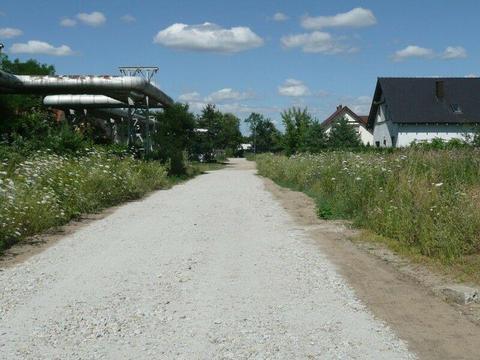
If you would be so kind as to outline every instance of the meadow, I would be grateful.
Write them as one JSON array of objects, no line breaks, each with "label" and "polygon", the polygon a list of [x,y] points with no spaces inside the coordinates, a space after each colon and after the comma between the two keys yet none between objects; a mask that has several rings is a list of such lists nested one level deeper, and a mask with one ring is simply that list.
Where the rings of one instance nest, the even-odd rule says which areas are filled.
[{"label": "meadow", "polygon": [[386,239],[388,243],[407,249],[411,253],[438,260],[445,264],[457,264],[480,253],[480,151],[472,148],[445,150],[427,150],[414,148],[396,151],[391,153],[333,151],[313,155],[303,154],[289,157],[267,154],[256,156],[258,172],[282,185],[302,191],[314,198],[317,204],[319,216],[326,219],[350,219],[354,225]]},{"label": "meadow", "polygon": [[174,180],[168,177],[166,167],[155,161],[144,161],[135,159],[127,153],[121,155],[104,149],[91,147],[83,150],[83,155],[60,155],[47,151],[38,151],[28,157],[18,160],[15,156],[3,159],[0,165],[0,252],[28,236],[39,233],[51,227],[63,224],[85,213],[91,213],[125,201],[138,198],[153,190],[168,187]]}]

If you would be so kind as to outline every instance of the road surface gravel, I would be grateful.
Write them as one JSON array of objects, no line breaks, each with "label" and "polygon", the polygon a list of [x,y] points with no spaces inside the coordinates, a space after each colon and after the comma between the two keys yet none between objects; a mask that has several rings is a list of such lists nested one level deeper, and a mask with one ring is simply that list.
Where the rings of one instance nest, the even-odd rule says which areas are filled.
[{"label": "road surface gravel", "polygon": [[142,200],[124,205],[109,216],[83,227],[42,252],[15,266],[0,270],[0,359],[354,359],[410,359],[415,357],[389,327],[373,317],[338,273],[335,267],[265,188],[263,182],[244,160],[235,160],[232,167],[204,175],[168,190],[156,192]]}]

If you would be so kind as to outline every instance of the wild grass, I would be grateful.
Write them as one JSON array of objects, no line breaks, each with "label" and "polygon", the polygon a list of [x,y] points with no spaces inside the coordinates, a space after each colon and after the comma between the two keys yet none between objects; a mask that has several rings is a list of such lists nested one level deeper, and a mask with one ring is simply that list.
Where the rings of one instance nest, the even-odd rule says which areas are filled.
[{"label": "wild grass", "polygon": [[5,249],[28,236],[41,232],[51,227],[63,224],[81,214],[94,212],[127,200],[138,198],[155,189],[169,186],[172,180],[167,177],[167,169],[158,162],[136,160],[126,154],[120,156],[104,150],[88,148],[82,156],[59,155],[43,151],[39,151],[20,162],[17,155],[12,159],[5,158],[0,165],[0,251]]},{"label": "wild grass", "polygon": [[289,157],[272,155],[259,155],[256,160],[259,173],[279,183],[305,192],[316,200],[319,216],[329,219],[334,218],[349,219],[357,226],[371,231],[410,249],[414,253],[447,263],[458,263],[480,253],[480,151],[472,148],[440,150],[409,149],[385,154],[372,153],[328,152],[315,155],[307,154]]}]

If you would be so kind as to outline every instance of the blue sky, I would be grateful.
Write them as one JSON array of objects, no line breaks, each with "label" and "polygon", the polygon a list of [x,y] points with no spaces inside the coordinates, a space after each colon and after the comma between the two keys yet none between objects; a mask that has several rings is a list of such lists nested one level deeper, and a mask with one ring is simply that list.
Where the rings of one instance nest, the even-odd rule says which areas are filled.
[{"label": "blue sky", "polygon": [[207,102],[215,102],[222,110],[231,111],[244,119],[251,110],[263,113],[280,123],[280,110],[293,105],[307,106],[320,121],[334,111],[337,104],[345,104],[362,114],[367,114],[377,76],[468,76],[480,74],[480,44],[478,40],[478,16],[480,12],[480,2],[473,0],[333,1],[319,0],[293,1],[227,0],[129,1],[3,0],[0,4],[0,37],[10,57],[24,59],[35,58],[42,62],[54,64],[59,74],[117,74],[119,65],[157,65],[160,69],[155,81],[173,98],[191,102],[192,109],[197,110]]}]

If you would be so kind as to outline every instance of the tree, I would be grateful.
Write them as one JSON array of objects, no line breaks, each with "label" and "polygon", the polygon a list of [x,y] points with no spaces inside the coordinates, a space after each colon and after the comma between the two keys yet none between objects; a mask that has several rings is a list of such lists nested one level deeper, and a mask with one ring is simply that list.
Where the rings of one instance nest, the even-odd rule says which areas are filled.
[{"label": "tree", "polygon": [[284,124],[285,128],[284,142],[285,148],[287,155],[291,155],[301,150],[302,146],[302,142],[305,138],[309,127],[314,123],[313,119],[306,108],[302,110],[301,108],[293,107],[281,113],[282,120]]},{"label": "tree", "polygon": [[[32,109],[37,109],[41,108],[42,100],[41,96],[23,95],[0,95],[0,133],[5,136],[14,133],[20,133],[25,136],[21,131],[26,127],[22,125],[23,122],[22,117],[28,116]],[[20,75],[54,75],[55,69],[52,65],[42,64],[37,61],[32,59],[25,62],[21,62],[17,59],[11,62],[6,54],[0,54],[0,68],[4,71]],[[43,120],[46,116],[40,117]]]},{"label": "tree", "polygon": [[333,125],[329,134],[328,139],[328,145],[333,148],[352,148],[361,146],[361,141],[359,135],[357,131],[353,126],[349,124],[346,118],[342,118]]},{"label": "tree", "polygon": [[259,153],[264,152],[275,152],[281,150],[281,134],[276,128],[273,122],[269,118],[265,118],[263,115],[256,113],[252,113],[245,121],[249,126],[250,131],[253,144],[255,151]]},{"label": "tree", "polygon": [[242,137],[239,127],[240,121],[234,114],[224,114],[217,109],[215,105],[209,104],[202,110],[201,115],[197,118],[196,125],[197,131],[192,149],[192,154],[196,157],[201,157],[206,161],[213,161],[215,156],[215,151],[224,149],[227,155],[232,155],[241,143]]},{"label": "tree", "polygon": [[157,155],[161,161],[170,163],[170,173],[173,175],[182,175],[186,172],[184,161],[184,152],[190,145],[192,138],[195,125],[195,117],[189,110],[189,106],[185,104],[176,103],[164,109],[163,112],[156,113],[155,117],[157,121],[157,130],[153,137],[157,146]]},{"label": "tree", "polygon": [[327,139],[324,128],[319,122],[315,120],[308,126],[306,130],[303,134],[303,138],[302,138],[300,147],[300,151],[304,152],[317,153],[325,149],[327,145]]}]

